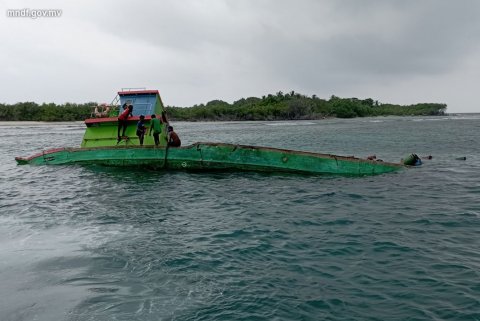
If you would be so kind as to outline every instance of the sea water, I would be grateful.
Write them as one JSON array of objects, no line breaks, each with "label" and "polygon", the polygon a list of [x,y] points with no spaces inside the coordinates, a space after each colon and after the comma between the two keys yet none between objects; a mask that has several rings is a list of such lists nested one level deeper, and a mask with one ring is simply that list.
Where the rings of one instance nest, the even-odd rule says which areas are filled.
[{"label": "sea water", "polygon": [[236,143],[363,157],[374,154],[382,160],[396,162],[413,152],[421,156],[433,155],[422,166],[384,175],[357,177],[229,172],[221,173],[159,172],[139,169],[95,166],[17,166],[14,156],[27,156],[48,148],[80,145],[84,129],[83,123],[0,123],[0,320],[394,320],[480,320],[480,115],[460,115],[441,117],[395,117],[273,122],[173,122],[184,145],[198,141]]}]

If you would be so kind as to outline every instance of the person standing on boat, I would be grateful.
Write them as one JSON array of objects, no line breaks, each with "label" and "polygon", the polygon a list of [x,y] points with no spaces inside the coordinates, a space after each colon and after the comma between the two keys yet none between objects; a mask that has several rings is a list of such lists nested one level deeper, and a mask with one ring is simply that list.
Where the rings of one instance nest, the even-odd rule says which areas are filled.
[{"label": "person standing on boat", "polygon": [[[121,138],[125,136],[125,132],[128,125],[128,117],[132,115],[133,107],[134,106],[130,105],[119,115],[118,119],[117,144],[120,142]],[[120,137],[120,132],[123,128],[122,134]]]},{"label": "person standing on boat", "polygon": [[168,146],[176,147],[180,147],[181,145],[181,141],[178,135],[173,131],[173,127],[172,126],[168,126]]},{"label": "person standing on boat", "polygon": [[137,124],[137,128],[136,133],[139,138],[140,146],[143,146],[144,136],[145,136],[146,128],[144,122],[145,117],[146,116],[142,115],[138,118],[140,119]]},{"label": "person standing on boat", "polygon": [[160,119],[156,118],[156,116],[157,115],[153,114],[151,116],[151,124],[150,128],[149,135],[152,135],[152,130],[155,143],[156,146],[160,145],[159,144],[159,136],[161,133],[162,129],[162,125]]}]

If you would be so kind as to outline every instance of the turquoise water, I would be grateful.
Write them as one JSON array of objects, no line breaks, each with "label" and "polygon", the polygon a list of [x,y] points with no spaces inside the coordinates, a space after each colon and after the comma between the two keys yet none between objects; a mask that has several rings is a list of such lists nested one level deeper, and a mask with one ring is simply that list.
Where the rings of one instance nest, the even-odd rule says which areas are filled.
[{"label": "turquoise water", "polygon": [[[480,115],[461,116],[400,118],[395,117],[289,122],[174,123],[183,142],[210,141],[269,146],[364,157],[371,154],[388,161],[396,161],[412,152],[434,156],[421,167],[379,176],[354,178],[281,174],[158,172],[95,166],[16,166],[13,157],[30,155],[45,148],[80,145],[84,124],[1,124],[0,161],[0,320],[480,320]],[[466,161],[455,160],[466,155]]]}]

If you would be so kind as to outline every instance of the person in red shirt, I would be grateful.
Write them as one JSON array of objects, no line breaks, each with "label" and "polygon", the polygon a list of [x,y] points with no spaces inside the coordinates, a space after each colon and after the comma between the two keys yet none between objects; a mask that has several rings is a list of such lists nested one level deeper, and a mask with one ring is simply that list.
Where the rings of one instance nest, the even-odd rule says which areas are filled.
[{"label": "person in red shirt", "polygon": [[[117,144],[120,142],[121,138],[121,137],[125,136],[125,132],[128,125],[128,117],[132,115],[133,107],[134,106],[130,105],[118,116],[118,129],[117,136],[118,136],[117,140]],[[123,129],[122,134],[120,137],[120,133],[121,129]]]},{"label": "person in red shirt", "polygon": [[173,131],[173,127],[172,126],[168,126],[168,146],[176,147],[180,147],[181,145],[181,141],[178,135]]}]

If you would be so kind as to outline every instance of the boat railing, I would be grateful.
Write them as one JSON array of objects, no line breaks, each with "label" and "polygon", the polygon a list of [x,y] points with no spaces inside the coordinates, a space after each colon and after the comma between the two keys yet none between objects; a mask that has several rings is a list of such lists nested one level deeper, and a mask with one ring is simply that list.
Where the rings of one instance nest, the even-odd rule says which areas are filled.
[{"label": "boat railing", "polygon": [[110,115],[108,116],[112,117],[116,117],[119,115],[120,111],[120,96],[117,94],[114,98],[110,104],[111,108]]},{"label": "boat railing", "polygon": [[117,94],[114,98],[110,104],[112,106],[118,106],[120,103],[120,96]]},{"label": "boat railing", "polygon": [[128,87],[120,89],[123,91],[121,92],[127,91],[131,91],[146,90],[146,87]]},{"label": "boat railing", "polygon": [[[118,117],[120,110],[120,96],[117,94],[109,105],[105,103],[92,107],[91,118]],[[141,110],[138,112],[141,114],[147,114],[152,108],[150,103],[136,103],[135,106],[137,110]],[[122,88],[122,92],[125,91],[130,91],[145,90],[145,87],[130,87],[128,88]],[[126,104],[130,104],[132,103],[129,99]]]}]

